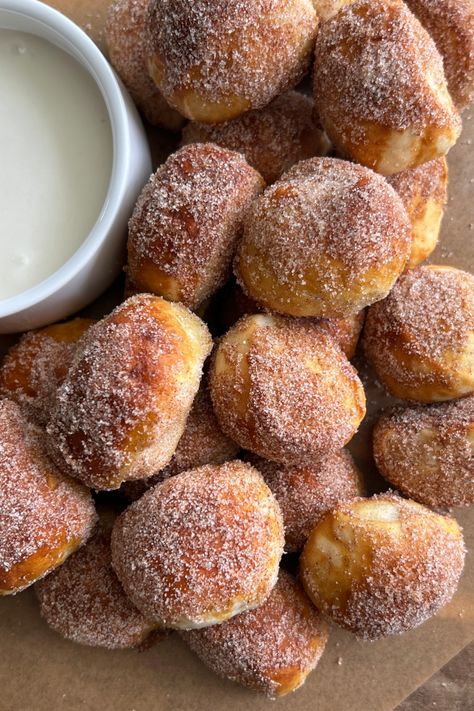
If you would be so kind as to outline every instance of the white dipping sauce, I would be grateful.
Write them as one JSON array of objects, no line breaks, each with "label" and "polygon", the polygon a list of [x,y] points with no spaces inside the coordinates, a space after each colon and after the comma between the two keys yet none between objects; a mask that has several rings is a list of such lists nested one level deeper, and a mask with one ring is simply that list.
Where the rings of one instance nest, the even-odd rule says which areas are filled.
[{"label": "white dipping sauce", "polygon": [[112,134],[107,110],[101,94],[91,77],[79,63],[65,52],[43,39],[26,33],[0,29],[0,299],[11,297],[39,283],[52,274],[77,251],[98,218],[105,200],[112,169]]}]

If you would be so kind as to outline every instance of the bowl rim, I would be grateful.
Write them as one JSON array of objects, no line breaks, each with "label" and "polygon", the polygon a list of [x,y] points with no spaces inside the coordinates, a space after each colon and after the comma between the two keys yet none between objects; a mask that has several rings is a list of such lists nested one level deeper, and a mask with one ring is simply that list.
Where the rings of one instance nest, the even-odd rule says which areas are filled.
[{"label": "bowl rim", "polygon": [[[112,233],[112,229],[124,195],[127,189],[126,179],[131,150],[128,127],[127,109],[120,85],[113,70],[102,52],[81,28],[63,14],[38,0],[0,0],[0,29],[2,28],[1,17],[2,11],[32,19],[37,24],[44,24],[72,46],[81,57],[83,66],[93,78],[104,100],[108,113],[112,135],[112,162],[109,184],[102,208],[96,221],[80,246],[66,262],[44,280],[24,291],[0,301],[0,319],[28,310],[60,291],[84,269]],[[34,26],[30,33],[35,34]]]}]

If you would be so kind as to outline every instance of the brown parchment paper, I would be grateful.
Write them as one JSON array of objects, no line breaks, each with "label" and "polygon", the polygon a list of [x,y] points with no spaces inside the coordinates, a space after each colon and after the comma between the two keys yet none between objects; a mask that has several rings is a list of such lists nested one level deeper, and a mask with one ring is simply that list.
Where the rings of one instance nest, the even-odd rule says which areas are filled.
[{"label": "brown parchment paper", "polygon": [[[264,711],[273,703],[282,711],[390,711],[474,638],[474,509],[453,511],[464,528],[469,553],[459,589],[453,601],[433,619],[419,628],[402,636],[371,643],[358,641],[349,634],[334,628],[326,651],[317,669],[299,691],[279,701],[271,702],[234,684],[221,680],[208,671],[174,635],[147,652],[101,650],[78,646],[64,640],[50,630],[39,615],[33,590],[0,601],[0,711],[211,711],[223,709],[227,711]],[[449,156],[450,174],[449,204],[443,226],[441,243],[431,261],[451,264],[474,272],[474,154],[471,144],[474,139],[474,121],[468,112],[463,115],[465,126],[461,139]],[[103,21],[108,0],[51,0],[50,4],[68,14],[101,45],[103,41]],[[369,405],[369,416],[352,444],[353,451],[372,486],[375,482],[368,438],[374,413],[390,400],[372,383],[369,375],[364,375]],[[119,291],[112,291],[88,311],[97,314],[111,306]],[[157,157],[161,156],[168,139],[157,132],[150,132]],[[3,351],[8,344],[7,338],[0,345]],[[448,711],[449,704],[441,707]]]}]

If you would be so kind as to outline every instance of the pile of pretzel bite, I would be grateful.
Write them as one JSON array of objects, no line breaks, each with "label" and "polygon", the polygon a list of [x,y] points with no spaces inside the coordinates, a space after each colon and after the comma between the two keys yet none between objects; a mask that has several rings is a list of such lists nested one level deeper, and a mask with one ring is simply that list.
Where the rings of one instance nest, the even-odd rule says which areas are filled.
[{"label": "pile of pretzel bite", "polygon": [[[99,321],[79,317],[24,334],[6,355],[0,373],[0,594],[14,594],[34,584],[42,616],[54,630],[77,643],[114,648],[150,646],[174,630],[215,673],[276,698],[300,687],[321,658],[332,622],[369,641],[404,632],[427,620],[453,597],[464,565],[463,533],[449,509],[474,504],[474,276],[455,267],[423,264],[436,247],[449,187],[446,155],[461,134],[461,112],[474,99],[474,4],[465,0],[113,0],[105,29],[110,60],[148,122],[180,134],[180,146],[153,174],[141,192],[129,222],[125,294],[121,304]],[[346,448],[366,415],[364,385],[352,360],[357,352],[398,405],[379,413],[373,432],[373,457],[389,489],[368,497],[367,481]],[[309,75],[314,92],[294,90]]]}]

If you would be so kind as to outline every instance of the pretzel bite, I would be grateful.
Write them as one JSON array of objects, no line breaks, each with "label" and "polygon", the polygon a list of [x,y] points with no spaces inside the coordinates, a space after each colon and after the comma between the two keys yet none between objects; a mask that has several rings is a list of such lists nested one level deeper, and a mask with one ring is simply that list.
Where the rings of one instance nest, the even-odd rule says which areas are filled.
[{"label": "pretzel bite", "polygon": [[170,107],[150,77],[148,71],[145,54],[145,29],[148,0],[113,0],[109,7],[106,19],[105,28],[106,43],[110,60],[141,112],[150,123],[160,125],[171,130],[179,130],[186,121],[177,111]]},{"label": "pretzel bite", "polygon": [[373,431],[373,452],[378,469],[387,480],[410,498],[432,507],[441,508],[474,504],[474,397],[468,397],[457,401],[428,406],[418,405],[394,409],[380,417]]},{"label": "pretzel bite", "polygon": [[398,173],[388,178],[389,182],[401,198],[411,222],[412,228],[412,241],[411,252],[407,267],[412,268],[424,261],[435,249],[438,239],[445,206],[447,201],[448,169],[446,159],[442,157],[424,164],[416,168]]},{"label": "pretzel bite", "polygon": [[193,310],[221,286],[229,276],[232,259],[242,226],[242,221],[252,201],[263,188],[263,179],[245,160],[243,156],[211,144],[194,144],[183,148],[171,156],[152,176],[140,195],[129,223],[128,254],[128,276],[138,289],[158,294],[172,301],[180,301]]},{"label": "pretzel bite", "polygon": [[117,519],[112,535],[112,559],[114,568],[128,596],[144,615],[165,627],[191,629],[220,623],[236,614],[258,606],[268,597],[277,579],[279,562],[283,551],[283,524],[279,506],[258,472],[249,465],[236,460],[222,465],[209,465],[179,474],[148,491]]},{"label": "pretzel bite", "polygon": [[444,69],[446,75],[449,91],[454,102],[459,109],[464,108],[474,100],[474,6],[471,0],[406,0],[407,5],[432,37],[443,59]]},{"label": "pretzel bite", "polygon": [[461,120],[448,92],[441,58],[432,39],[401,0],[358,0],[341,9],[334,17],[321,25],[316,44],[314,87],[319,116],[323,126],[338,152],[385,175],[397,173],[446,154],[456,141],[461,131]]},{"label": "pretzel bite", "polygon": [[189,119],[207,123],[218,123],[232,119],[251,109],[262,108],[278,95],[297,84],[309,68],[318,22],[311,0],[193,0],[151,0],[148,13],[148,65],[150,74],[168,102]]},{"label": "pretzel bite", "polygon": [[320,456],[337,450],[350,440],[365,415],[365,401],[364,390],[356,372],[342,352],[328,335],[307,321],[286,319],[267,315],[255,315],[241,319],[221,340],[215,352],[210,373],[210,388],[215,412],[222,430],[242,447],[268,459],[290,465],[309,466]]},{"label": "pretzel bite", "polygon": [[345,450],[316,459],[311,466],[284,466],[250,454],[248,460],[262,475],[280,505],[283,517],[285,532],[285,551],[296,552],[302,549],[311,531],[324,514],[333,508],[337,503],[354,499],[362,494],[362,484],[360,475],[349,452]]},{"label": "pretzel bite", "polygon": [[27,422],[18,405],[12,401],[3,398],[0,402],[0,595],[14,594],[29,586],[59,565],[88,539],[96,522],[96,513],[90,494],[86,488],[61,474],[45,454],[43,433],[39,428]]},{"label": "pretzel bite", "polygon": [[148,479],[125,482],[120,489],[129,499],[136,500],[147,490],[156,484],[181,472],[208,464],[221,464],[234,458],[240,449],[238,445],[225,435],[219,427],[212,405],[208,389],[205,385],[201,384],[188,417],[185,429],[170,463],[163,469]]},{"label": "pretzel bite", "polygon": [[223,147],[243,154],[250,165],[259,171],[267,183],[272,183],[294,164],[310,157],[328,155],[331,145],[325,134],[314,120],[314,102],[308,97],[295,91],[290,91],[273,100],[270,104],[262,109],[251,111],[231,121],[222,124],[212,125],[200,123],[189,123],[183,128],[182,143],[212,142]]},{"label": "pretzel bite", "polygon": [[439,515],[412,501],[402,499],[394,495],[385,494],[378,496],[340,504],[317,524],[311,533],[300,559],[300,575],[303,585],[316,607],[338,624],[362,638],[373,640],[417,627],[433,615],[450,600],[454,593],[463,568],[465,550],[461,530],[453,518]]},{"label": "pretzel bite", "polygon": [[61,468],[95,489],[117,489],[123,481],[145,478],[158,471],[169,462],[183,432],[187,416],[199,386],[203,363],[211,348],[211,340],[206,327],[201,320],[180,304],[173,304],[154,296],[142,294],[129,299],[87,332],[64,382],[59,389],[48,428],[50,452]]},{"label": "pretzel bite", "polygon": [[218,675],[265,694],[271,698],[283,696],[300,687],[317,664],[324,650],[328,637],[328,628],[317,611],[311,604],[299,583],[285,571],[280,571],[277,583],[269,597],[259,608],[245,612],[220,625],[180,633],[182,638],[206,665]]},{"label": "pretzel bite", "polygon": [[92,319],[77,318],[70,321],[54,324],[38,330],[26,333],[8,352],[0,369],[0,396],[8,398],[16,402],[28,418],[41,425],[47,424],[57,389],[66,376],[76,350],[77,341],[94,322]]},{"label": "pretzel bite", "polygon": [[313,158],[296,165],[253,203],[246,220],[244,236],[239,246],[234,266],[239,283],[249,295],[268,309],[294,316],[307,316],[327,318],[342,318],[359,312],[366,306],[385,297],[405,266],[411,246],[410,224],[400,198],[382,177],[361,166],[333,158]]},{"label": "pretzel bite", "polygon": [[366,356],[374,368],[378,378],[394,396],[409,400],[428,402],[448,400],[468,395],[474,392],[474,276],[452,267],[430,265],[411,270],[402,276],[388,297],[368,310],[363,339]]},{"label": "pretzel bite", "polygon": [[82,548],[73,555],[59,568],[35,586],[41,613],[50,627],[67,639],[84,645],[103,647],[109,649],[121,649],[139,646],[149,640],[152,633],[154,642],[158,636],[156,632],[156,624],[145,618],[128,599],[111,565],[110,533],[102,529]]}]

